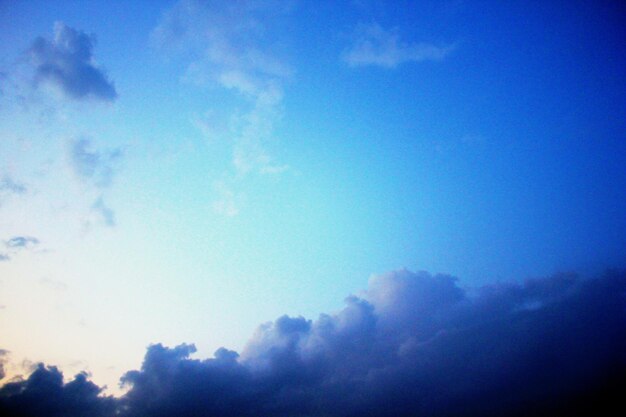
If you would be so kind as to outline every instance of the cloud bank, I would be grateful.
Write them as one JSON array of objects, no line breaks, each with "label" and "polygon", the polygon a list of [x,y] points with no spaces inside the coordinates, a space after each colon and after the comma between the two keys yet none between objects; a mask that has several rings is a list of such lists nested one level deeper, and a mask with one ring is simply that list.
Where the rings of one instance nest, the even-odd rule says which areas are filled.
[{"label": "cloud bank", "polygon": [[351,67],[366,66],[377,66],[385,68],[394,68],[401,64],[409,62],[436,61],[441,60],[450,54],[454,48],[452,45],[437,45],[429,43],[411,43],[401,40],[398,29],[387,30],[375,23],[367,25],[363,24],[358,25],[355,31],[353,45],[343,54],[343,60]]},{"label": "cloud bank", "polygon": [[[0,390],[0,411],[29,416],[35,403],[38,416],[66,415],[118,415],[127,417],[178,416],[367,416],[378,417],[397,416],[572,415],[573,411],[593,414],[598,406],[618,405],[619,393],[626,379],[626,271],[613,271],[591,280],[572,274],[557,275],[520,284],[496,284],[470,290],[459,287],[455,277],[400,270],[371,278],[367,291],[347,298],[345,308],[334,314],[320,316],[316,321],[285,316],[261,325],[240,354],[221,347],[210,360],[190,359],[196,348],[186,343],[170,349],[158,343],[149,347],[140,370],[126,372],[121,381],[131,389],[119,399],[98,396],[99,388],[88,382],[82,374],[63,386],[57,369],[41,366],[26,380],[6,385]],[[75,404],[86,407],[80,413]]]},{"label": "cloud bank", "polygon": [[105,101],[114,101],[118,95],[113,84],[107,77],[103,70],[96,65],[93,56],[93,51],[95,40],[93,36],[67,26],[61,22],[56,22],[54,26],[54,37],[52,41],[40,37],[35,40],[30,50],[32,61],[35,68],[35,79],[36,85],[43,83],[50,83],[58,87],[68,97],[79,100],[89,98]]}]

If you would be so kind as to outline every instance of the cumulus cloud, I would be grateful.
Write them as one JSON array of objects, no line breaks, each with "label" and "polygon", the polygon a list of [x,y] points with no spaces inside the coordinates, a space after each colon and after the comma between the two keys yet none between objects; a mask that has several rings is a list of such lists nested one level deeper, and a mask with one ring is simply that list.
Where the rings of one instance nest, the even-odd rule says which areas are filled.
[{"label": "cumulus cloud", "polygon": [[[117,415],[126,417],[179,416],[343,416],[405,416],[574,415],[572,410],[593,415],[599,406],[619,405],[621,388],[626,380],[626,271],[613,271],[589,280],[570,273],[514,284],[496,284],[470,290],[460,287],[454,277],[402,270],[372,277],[366,292],[346,298],[346,307],[334,314],[323,314],[316,321],[286,316],[260,326],[240,354],[221,347],[211,359],[191,359],[195,347],[186,343],[170,349],[158,343],[149,347],[140,370],[128,371],[121,380],[130,390],[114,402]],[[28,390],[30,379],[45,380],[59,394],[72,384],[86,386],[84,375],[63,386],[55,369],[41,366],[27,381],[0,389],[0,411],[40,404],[38,416],[54,415],[50,401],[37,401],[47,390]],[[110,398],[98,396],[98,388],[89,384],[78,402],[95,408],[110,404]],[[103,416],[112,409],[98,408]],[[91,415],[68,412],[66,416]],[[53,407],[64,404],[60,399]]]},{"label": "cumulus cloud", "polygon": [[436,61],[441,60],[450,54],[454,50],[454,45],[438,45],[423,42],[415,43],[403,41],[397,28],[387,30],[376,23],[370,24],[359,24],[355,30],[353,43],[343,56],[343,60],[350,66],[354,67],[361,66],[377,66],[387,68],[394,68],[401,64],[409,62]]},{"label": "cumulus cloud", "polygon": [[72,381],[64,384],[62,373],[55,367],[46,367],[41,363],[27,380],[7,383],[0,390],[0,415],[20,417],[32,416],[45,417],[49,416],[86,417],[106,417],[115,415],[116,403],[114,398],[101,395],[102,388],[87,380],[87,375],[83,373],[77,374]]},{"label": "cumulus cloud", "polygon": [[83,32],[67,26],[61,22],[55,22],[54,27],[54,38],[50,41],[41,37],[37,38],[30,49],[30,53],[35,70],[35,84],[49,83],[59,88],[68,97],[79,100],[89,98],[105,101],[114,101],[117,97],[117,93],[113,84],[107,77],[105,73],[96,63],[93,57],[93,50],[95,43],[94,37]]}]

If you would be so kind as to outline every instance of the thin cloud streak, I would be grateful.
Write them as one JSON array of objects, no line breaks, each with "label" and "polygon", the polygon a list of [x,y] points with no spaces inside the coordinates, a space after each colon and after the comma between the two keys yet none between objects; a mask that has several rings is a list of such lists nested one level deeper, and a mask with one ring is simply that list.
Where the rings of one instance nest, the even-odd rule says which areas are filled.
[{"label": "thin cloud streak", "polygon": [[348,50],[344,52],[343,59],[350,67],[375,66],[392,69],[402,64],[410,62],[439,61],[445,58],[455,49],[455,45],[438,45],[423,42],[415,43],[402,40],[398,28],[387,30],[376,23],[358,25],[355,31],[353,43]]}]

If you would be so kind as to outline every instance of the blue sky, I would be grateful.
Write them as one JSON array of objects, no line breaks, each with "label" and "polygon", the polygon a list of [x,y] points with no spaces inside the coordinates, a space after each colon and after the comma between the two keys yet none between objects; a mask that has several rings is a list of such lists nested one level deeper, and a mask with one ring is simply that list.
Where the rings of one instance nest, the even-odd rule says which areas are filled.
[{"label": "blue sky", "polygon": [[113,386],[123,371],[138,367],[147,344],[195,342],[200,357],[209,357],[220,345],[240,351],[258,324],[284,314],[309,317],[341,308],[343,298],[366,287],[369,276],[403,268],[455,275],[463,288],[572,271],[596,273],[610,267],[624,267],[626,240],[626,101],[624,97],[625,40],[624,9],[614,2],[563,1],[510,4],[499,2],[364,1],[116,2],[48,1],[0,2],[0,248],[0,321],[2,348],[10,351],[15,365],[22,360],[53,362],[70,373],[88,369],[96,382]]}]

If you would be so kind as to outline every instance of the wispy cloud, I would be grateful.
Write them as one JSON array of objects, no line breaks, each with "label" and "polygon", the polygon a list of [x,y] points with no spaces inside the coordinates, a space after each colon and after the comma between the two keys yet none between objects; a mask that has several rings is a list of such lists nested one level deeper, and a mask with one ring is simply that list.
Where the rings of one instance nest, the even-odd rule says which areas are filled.
[{"label": "wispy cloud", "polygon": [[92,143],[89,139],[81,138],[69,142],[68,155],[68,159],[73,172],[82,180],[90,183],[99,188],[105,188],[111,185],[114,172],[114,164],[122,157],[122,152],[120,148],[104,151],[99,151],[95,149]]},{"label": "wispy cloud", "polygon": [[26,185],[16,181],[9,175],[4,175],[0,180],[0,207],[6,199],[13,195],[20,195],[25,194],[27,190]]},{"label": "wispy cloud", "polygon": [[0,387],[0,410],[11,416],[16,410],[44,417],[55,415],[60,408],[67,416],[90,415],[132,417],[216,415],[223,416],[376,416],[572,415],[572,410],[593,414],[602,393],[603,403],[620,401],[626,364],[625,271],[614,271],[597,278],[585,279],[573,274],[562,274],[518,284],[496,284],[469,291],[459,286],[453,276],[401,270],[373,277],[363,294],[348,297],[345,308],[333,314],[323,314],[316,320],[284,316],[260,326],[240,354],[221,347],[210,360],[191,359],[196,347],[185,343],[170,349],[158,343],[149,347],[140,370],[128,371],[121,380],[130,390],[119,399],[99,395],[102,390],[80,374],[64,385],[59,369],[40,365],[28,379]]},{"label": "wispy cloud", "polygon": [[5,192],[17,194],[24,194],[26,191],[26,186],[13,180],[10,176],[6,175],[0,180],[0,192]]},{"label": "wispy cloud", "polygon": [[113,84],[107,77],[105,73],[96,63],[93,57],[93,50],[95,42],[95,38],[81,31],[70,27],[61,22],[55,22],[54,27],[54,38],[50,41],[42,37],[37,38],[30,49],[32,62],[35,67],[35,84],[49,83],[58,87],[67,96],[73,99],[80,99],[91,98],[104,101],[114,101],[117,97],[117,93]]},{"label": "wispy cloud", "polygon": [[40,243],[39,239],[31,236],[15,236],[8,239],[3,242],[4,246],[6,252],[0,253],[0,261],[8,261],[12,259],[12,257],[23,251],[30,251],[37,247]]},{"label": "wispy cloud", "polygon": [[375,23],[369,24],[359,24],[355,31],[352,45],[344,53],[342,58],[349,65],[353,67],[364,66],[377,66],[387,68],[394,68],[404,63],[411,62],[434,61],[442,60],[454,50],[454,45],[439,45],[423,42],[416,43],[402,40],[398,28],[393,28],[388,30]]},{"label": "wispy cloud", "polygon": [[[115,172],[116,165],[121,159],[123,155],[122,150],[119,148],[104,150],[98,150],[89,139],[82,138],[69,141],[67,149],[67,160],[71,170],[80,181],[89,186],[99,191],[99,195],[91,205],[90,209],[93,219],[91,219],[110,227],[115,226],[115,212],[105,202],[103,192],[111,186]],[[87,226],[91,223],[88,219]]]},{"label": "wispy cloud", "polygon": [[115,218],[115,213],[105,202],[103,196],[99,196],[96,200],[92,205],[91,208],[92,213],[105,225],[109,227],[114,227],[116,223]]},{"label": "wispy cloud", "polygon": [[5,242],[6,246],[10,248],[19,249],[29,248],[39,244],[39,239],[29,236],[17,236],[11,238]]},{"label": "wispy cloud", "polygon": [[[184,55],[190,62],[183,79],[197,84],[217,86],[232,91],[246,110],[234,112],[226,129],[215,129],[205,123],[198,125],[202,132],[214,135],[217,130],[232,143],[232,176],[239,178],[253,174],[279,173],[287,169],[286,165],[276,163],[269,150],[274,138],[275,125],[280,121],[283,113],[284,84],[292,75],[293,69],[273,51],[272,45],[280,39],[275,30],[275,22],[290,11],[291,3],[285,2],[244,0],[231,2],[182,0],[166,13],[152,35],[155,43],[160,49]],[[224,210],[223,198],[218,198],[215,209],[222,214],[235,212],[230,209]]]}]

